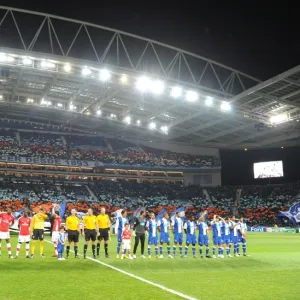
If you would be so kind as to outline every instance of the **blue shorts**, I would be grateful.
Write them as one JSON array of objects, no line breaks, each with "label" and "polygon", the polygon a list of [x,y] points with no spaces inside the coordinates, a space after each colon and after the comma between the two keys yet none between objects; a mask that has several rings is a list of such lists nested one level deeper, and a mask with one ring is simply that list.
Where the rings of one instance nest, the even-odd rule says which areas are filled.
[{"label": "blue shorts", "polygon": [[122,241],[122,232],[120,231],[118,231],[118,243],[121,243]]},{"label": "blue shorts", "polygon": [[187,234],[186,237],[186,244],[188,245],[190,244],[195,245],[196,243],[196,235],[192,234]]},{"label": "blue shorts", "polygon": [[222,244],[222,240],[221,237],[216,236],[218,237],[213,237],[213,244],[216,245],[221,245]]},{"label": "blue shorts", "polygon": [[229,245],[231,241],[230,236],[231,235],[225,235],[223,241],[224,244]]},{"label": "blue shorts", "polygon": [[199,235],[198,238],[198,244],[201,246],[209,246],[209,242],[208,237],[207,235]]},{"label": "blue shorts", "polygon": [[63,245],[59,243],[58,242],[57,249],[58,253],[63,253],[64,251],[64,245]]},{"label": "blue shorts", "polygon": [[233,236],[231,240],[232,243],[235,244],[238,242],[238,237],[237,236]]},{"label": "blue shorts", "polygon": [[153,237],[150,237],[149,235],[148,240],[148,245],[157,245],[158,243],[158,241],[157,236]]},{"label": "blue shorts", "polygon": [[160,236],[160,243],[170,243],[170,240],[169,233],[161,233]]},{"label": "blue shorts", "polygon": [[176,233],[178,234],[174,234],[174,243],[183,243],[183,233]]},{"label": "blue shorts", "polygon": [[245,243],[246,241],[246,239],[241,236],[241,237],[238,238],[238,242],[240,242]]}]

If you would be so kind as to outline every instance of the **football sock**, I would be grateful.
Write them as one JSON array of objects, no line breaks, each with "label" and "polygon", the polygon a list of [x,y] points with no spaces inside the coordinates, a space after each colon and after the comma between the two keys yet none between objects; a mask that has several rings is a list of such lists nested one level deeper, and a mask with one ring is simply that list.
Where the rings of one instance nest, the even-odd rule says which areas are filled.
[{"label": "football sock", "polygon": [[84,256],[86,256],[86,252],[87,252],[88,245],[85,244],[84,247]]},{"label": "football sock", "polygon": [[188,246],[185,246],[185,250],[184,254],[187,255],[188,253]]},{"label": "football sock", "polygon": [[196,247],[194,246],[192,246],[192,253],[194,257],[196,254]]},{"label": "football sock", "polygon": [[26,256],[30,255],[29,254],[29,250],[30,246],[29,242],[26,242],[25,248],[26,246],[25,250],[26,248]]},{"label": "football sock", "polygon": [[223,255],[224,255],[224,248],[222,246],[220,249],[220,254]]},{"label": "football sock", "polygon": [[218,255],[221,255],[221,247],[218,247]]},{"label": "football sock", "polygon": [[214,245],[212,249],[214,249],[212,251],[214,256],[215,254],[216,256],[216,247]]},{"label": "football sock", "polygon": [[1,255],[1,251],[2,245],[2,241],[0,241],[0,257]]},{"label": "football sock", "polygon": [[100,243],[97,243],[97,254],[99,257],[100,249]]},{"label": "football sock", "polygon": [[19,253],[21,246],[22,243],[18,243],[17,245],[16,252],[16,256],[20,255],[19,254]]},{"label": "football sock", "polygon": [[176,246],[173,246],[173,254],[175,258],[176,252]]},{"label": "football sock", "polygon": [[96,245],[92,245],[92,251],[94,257],[95,255],[95,251]]},{"label": "football sock", "polygon": [[167,246],[167,251],[168,255],[170,255],[171,247],[169,246]]},{"label": "football sock", "polygon": [[237,252],[237,244],[234,244],[234,253],[236,256]]},{"label": "football sock", "polygon": [[9,255],[13,254],[11,252],[11,244],[9,243],[7,243],[7,250]]},{"label": "football sock", "polygon": [[245,242],[243,243],[242,244],[243,254],[246,254],[246,242]]},{"label": "football sock", "polygon": [[237,252],[239,255],[240,251],[240,243],[237,243]]},{"label": "football sock", "polygon": [[44,254],[44,241],[40,241],[40,254]]},{"label": "football sock", "polygon": [[54,248],[55,255],[58,255],[57,246],[55,243]]},{"label": "football sock", "polygon": [[182,245],[179,246],[180,255],[182,255]]},{"label": "football sock", "polygon": [[206,256],[209,256],[209,247],[206,247]]},{"label": "football sock", "polygon": [[[66,249],[66,255],[69,256],[70,248],[70,246],[67,246]],[[75,247],[74,245],[74,249],[75,251]],[[76,256],[76,251],[75,254]]]},{"label": "football sock", "polygon": [[118,241],[117,250],[117,254],[119,255],[121,247],[121,243],[119,242]]},{"label": "football sock", "polygon": [[[76,257],[78,254],[78,246],[74,246],[74,251]],[[70,246],[69,245],[67,248],[67,255],[69,255],[68,248],[69,247],[69,251],[70,250]]]},{"label": "football sock", "polygon": [[164,254],[163,253],[163,248],[161,244],[159,247],[160,251],[160,255]]},{"label": "football sock", "polygon": [[199,249],[200,256],[202,256],[203,250],[201,245]]},{"label": "football sock", "polygon": [[148,254],[150,257],[151,253],[151,249],[149,245],[148,247]]},{"label": "football sock", "polygon": [[155,249],[155,255],[158,256],[158,246],[156,246]]},{"label": "football sock", "polygon": [[227,246],[226,251],[227,256],[230,255],[230,247],[228,247]]},{"label": "football sock", "polygon": [[105,254],[106,255],[108,255],[108,244],[104,244]]},{"label": "football sock", "polygon": [[35,252],[36,242],[35,240],[32,241],[31,253],[33,256]]}]

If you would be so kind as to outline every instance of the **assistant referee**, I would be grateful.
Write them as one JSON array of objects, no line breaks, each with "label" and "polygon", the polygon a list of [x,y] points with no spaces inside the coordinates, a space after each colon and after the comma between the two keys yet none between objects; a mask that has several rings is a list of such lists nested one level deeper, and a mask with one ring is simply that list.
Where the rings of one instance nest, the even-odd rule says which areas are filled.
[{"label": "assistant referee", "polygon": [[97,217],[97,221],[100,235],[98,236],[97,249],[97,258],[98,256],[99,258],[101,241],[104,240],[105,255],[107,259],[108,257],[109,259],[108,248],[108,244],[110,231],[110,227],[111,223],[108,215],[105,213],[106,211],[104,207],[102,207],[100,213]]},{"label": "assistant referee", "polygon": [[70,247],[72,242],[74,242],[74,248],[75,258],[79,258],[78,253],[78,247],[80,227],[80,220],[76,215],[76,211],[77,210],[73,209],[71,211],[71,216],[67,217],[66,222],[66,226],[68,237],[67,235],[68,243],[68,244],[66,248],[66,252],[67,258],[69,257]]}]

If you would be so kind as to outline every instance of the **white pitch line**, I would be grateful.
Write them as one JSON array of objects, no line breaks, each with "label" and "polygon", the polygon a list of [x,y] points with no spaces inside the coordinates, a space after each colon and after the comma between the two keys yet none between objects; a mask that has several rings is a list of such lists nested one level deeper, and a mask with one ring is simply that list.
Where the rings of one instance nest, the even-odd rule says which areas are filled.
[{"label": "white pitch line", "polygon": [[[88,259],[95,262],[112,269],[116,271],[138,280],[144,282],[148,284],[156,287],[162,290],[166,291],[170,293],[178,296],[184,299],[191,300],[199,300],[196,298],[194,298],[166,287],[162,285],[156,283],[133,274],[125,271],[103,262],[92,258],[87,256],[87,260]],[[47,240],[44,240],[47,242],[53,244],[53,243]],[[72,252],[75,252],[71,250],[69,250]],[[78,255],[82,256],[81,254]]]}]

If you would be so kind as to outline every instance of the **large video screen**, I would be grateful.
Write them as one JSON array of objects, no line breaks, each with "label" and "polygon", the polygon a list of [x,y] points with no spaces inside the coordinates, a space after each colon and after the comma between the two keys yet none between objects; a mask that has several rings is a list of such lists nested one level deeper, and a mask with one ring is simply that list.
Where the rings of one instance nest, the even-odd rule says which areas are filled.
[{"label": "large video screen", "polygon": [[283,165],[282,161],[267,161],[269,162],[264,162],[254,163],[254,177],[255,179],[264,178],[268,178],[283,177]]}]

